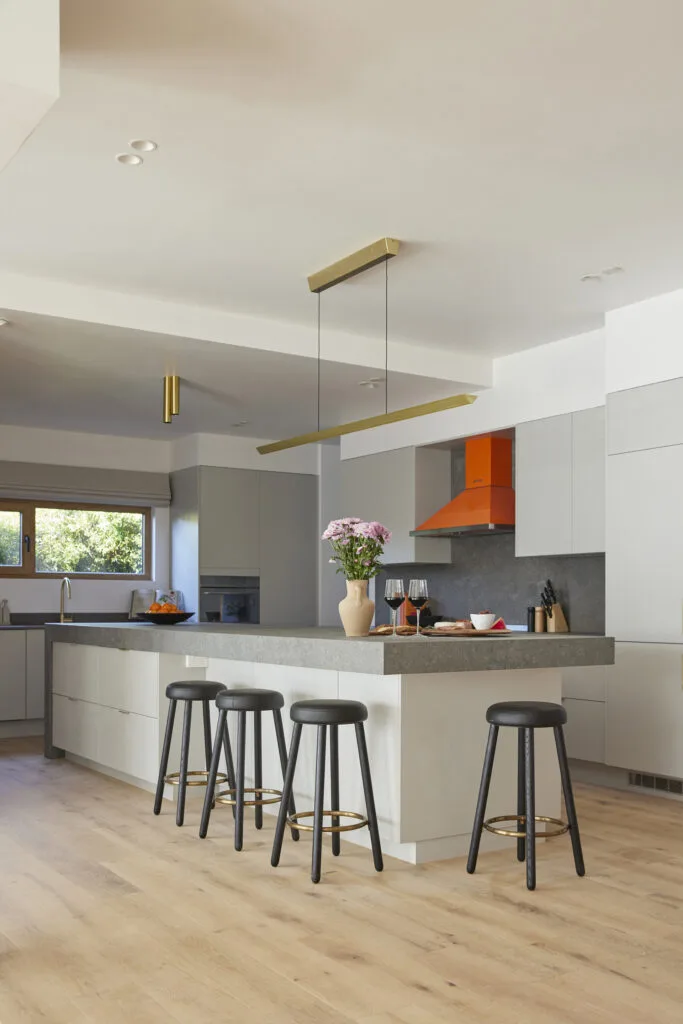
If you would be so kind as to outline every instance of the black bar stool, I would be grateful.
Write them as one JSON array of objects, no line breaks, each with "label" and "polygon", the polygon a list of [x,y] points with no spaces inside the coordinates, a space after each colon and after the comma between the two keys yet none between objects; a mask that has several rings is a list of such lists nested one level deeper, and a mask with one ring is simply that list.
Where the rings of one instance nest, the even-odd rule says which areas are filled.
[{"label": "black bar stool", "polygon": [[[235,823],[234,844],[237,851],[241,850],[243,845],[244,806],[255,807],[255,827],[261,830],[263,821],[262,806],[280,802],[282,795],[280,790],[262,788],[262,752],[261,713],[272,710],[283,779],[287,768],[287,754],[281,712],[284,702],[282,694],[276,691],[264,689],[225,690],[217,695],[216,702],[219,713],[199,834],[202,839],[207,835],[211,812],[214,802],[232,804]],[[254,714],[254,788],[245,788],[246,713]],[[227,720],[228,711],[237,711],[237,772],[233,766]],[[216,796],[215,791],[217,781],[222,781],[218,772],[218,765],[222,746],[225,750],[229,779],[229,789]],[[295,813],[294,802],[290,792],[289,801],[290,810]],[[253,794],[255,799],[245,800],[245,793]],[[298,831],[293,833],[293,839],[298,840]]]},{"label": "black bar stool", "polygon": [[[517,837],[517,856],[519,861],[526,861],[527,888],[532,891],[536,885],[535,838],[552,838],[569,831],[577,875],[583,876],[585,872],[582,850],[564,738],[563,727],[567,720],[566,711],[562,705],[545,702],[520,701],[496,703],[488,708],[486,718],[490,725],[489,733],[466,871],[472,874],[475,870],[483,827],[494,834]],[[505,815],[484,820],[499,727],[512,727],[518,729],[518,784],[517,815]],[[568,822],[559,819],[535,815],[534,732],[535,728],[553,728]],[[557,825],[555,830],[535,833],[535,821]],[[519,831],[494,827],[494,822],[517,821]]]},{"label": "black bar stool", "polygon": [[[319,882],[321,874],[322,836],[326,831],[332,833],[332,854],[338,856],[341,850],[340,833],[368,826],[375,869],[382,872],[383,862],[363,721],[367,720],[368,712],[365,705],[355,701],[331,699],[297,701],[290,707],[290,717],[294,722],[281,805],[276,828],[271,861],[274,868],[279,864],[285,826],[313,832],[312,868],[311,878],[314,883]],[[366,805],[366,816],[353,812],[339,810],[338,726],[354,723]],[[318,729],[314,810],[288,814],[303,724],[317,725]],[[323,810],[327,729],[329,725],[330,733],[331,802],[334,809],[329,811]],[[357,819],[354,824],[343,825],[339,823],[340,816]],[[300,825],[300,818],[313,817],[313,825]],[[331,817],[331,826],[322,826],[323,817]]]},{"label": "black bar stool", "polygon": [[[171,682],[166,689],[166,695],[170,702],[168,712],[153,814],[158,815],[161,809],[165,784],[178,785],[178,798],[176,816],[176,824],[182,827],[184,819],[186,791],[187,786],[206,786],[211,762],[211,742],[210,703],[225,687],[220,683],[196,680]],[[206,770],[188,771],[189,750],[191,729],[192,705],[198,701],[202,701],[204,732]],[[182,736],[180,770],[167,774],[169,756],[172,739],[177,701],[182,701],[185,705]],[[223,781],[228,781],[228,776],[222,775]]]}]

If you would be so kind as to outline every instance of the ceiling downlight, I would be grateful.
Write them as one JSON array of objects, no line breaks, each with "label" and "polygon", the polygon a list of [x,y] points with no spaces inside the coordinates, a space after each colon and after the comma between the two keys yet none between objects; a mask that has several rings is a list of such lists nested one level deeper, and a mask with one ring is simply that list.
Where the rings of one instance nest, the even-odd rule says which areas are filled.
[{"label": "ceiling downlight", "polygon": [[121,164],[127,166],[139,166],[144,162],[142,157],[134,153],[118,153],[115,159]]},{"label": "ceiling downlight", "polygon": [[141,152],[148,153],[157,150],[158,144],[152,140],[148,139],[134,139],[129,142],[130,147],[137,152]]}]

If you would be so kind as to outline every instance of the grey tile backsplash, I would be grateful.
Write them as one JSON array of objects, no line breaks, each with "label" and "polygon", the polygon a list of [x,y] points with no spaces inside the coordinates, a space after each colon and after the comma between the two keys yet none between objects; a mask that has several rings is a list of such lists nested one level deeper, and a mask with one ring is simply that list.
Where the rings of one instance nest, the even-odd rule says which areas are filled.
[{"label": "grey tile backsplash", "polygon": [[430,608],[435,613],[464,619],[472,612],[488,609],[502,616],[510,623],[526,624],[526,606],[539,603],[540,593],[547,578],[551,579],[573,632],[586,633],[605,633],[605,559],[603,554],[515,558],[514,550],[514,534],[496,536],[464,537],[452,540],[452,565],[418,565],[392,566],[381,574],[377,583],[377,622],[389,622],[389,611],[383,600],[384,581],[388,575],[404,577],[406,586],[410,578],[423,577],[429,581]]}]

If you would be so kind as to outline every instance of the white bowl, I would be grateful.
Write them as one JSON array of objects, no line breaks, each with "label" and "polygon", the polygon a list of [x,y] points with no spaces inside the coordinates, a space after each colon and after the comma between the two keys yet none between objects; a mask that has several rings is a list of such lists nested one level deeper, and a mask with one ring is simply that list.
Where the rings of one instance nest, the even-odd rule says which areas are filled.
[{"label": "white bowl", "polygon": [[497,618],[496,614],[481,614],[471,613],[470,617],[472,624],[476,630],[487,630],[492,627]]}]

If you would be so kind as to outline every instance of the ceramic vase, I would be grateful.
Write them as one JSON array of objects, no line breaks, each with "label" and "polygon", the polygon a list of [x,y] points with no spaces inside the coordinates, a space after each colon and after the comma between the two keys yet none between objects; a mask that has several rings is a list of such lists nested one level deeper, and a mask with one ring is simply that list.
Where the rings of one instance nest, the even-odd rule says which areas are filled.
[{"label": "ceramic vase", "polygon": [[367,636],[374,616],[375,604],[368,596],[368,580],[346,580],[347,595],[339,604],[340,617],[347,637],[358,637]]}]

